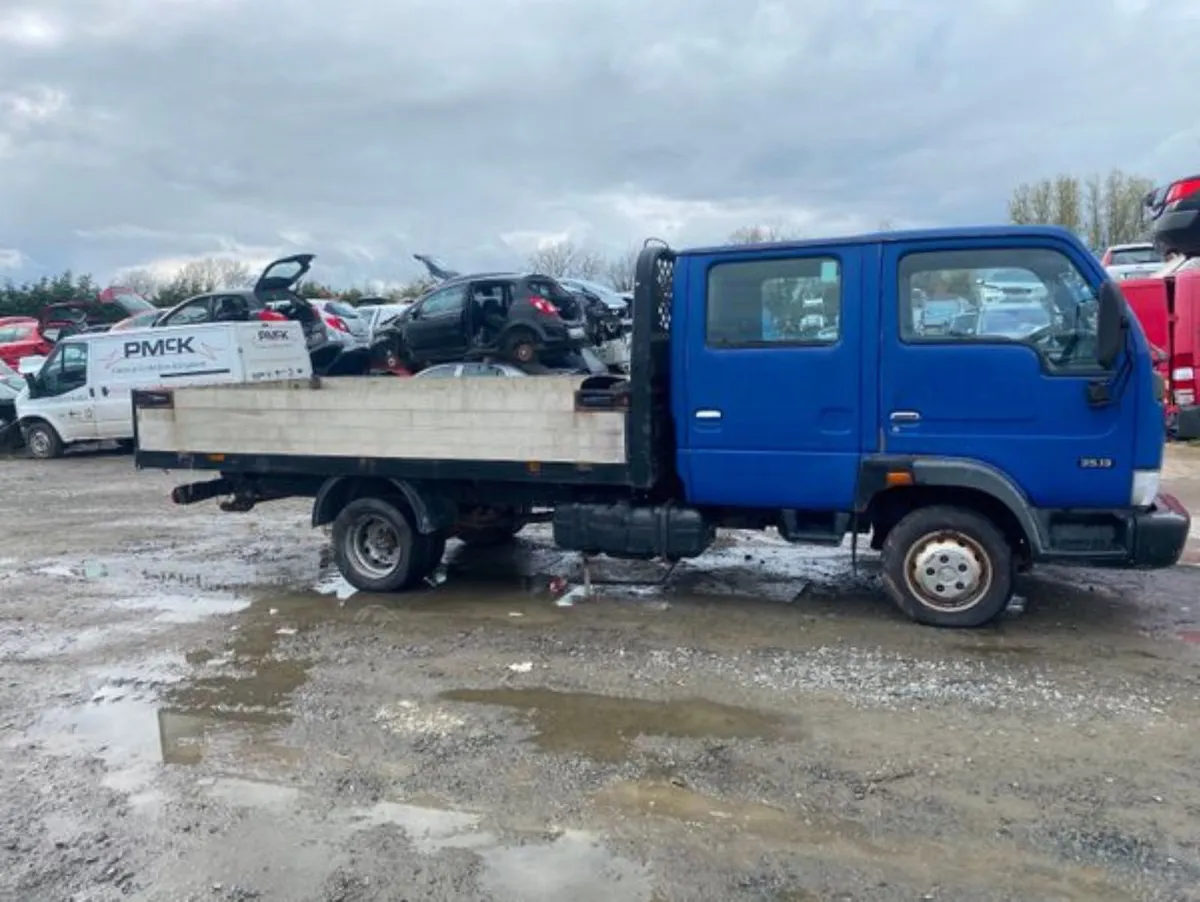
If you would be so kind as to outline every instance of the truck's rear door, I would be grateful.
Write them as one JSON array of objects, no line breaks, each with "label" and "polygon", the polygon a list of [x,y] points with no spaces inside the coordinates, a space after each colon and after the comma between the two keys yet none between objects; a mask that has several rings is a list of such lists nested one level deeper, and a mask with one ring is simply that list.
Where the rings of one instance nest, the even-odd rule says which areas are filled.
[{"label": "truck's rear door", "polygon": [[684,268],[676,287],[685,297],[674,304],[673,407],[678,441],[678,463],[688,498],[692,503],[847,511],[852,504],[862,444],[860,348],[864,327],[862,247],[835,243],[683,255],[675,264]]},{"label": "truck's rear door", "polygon": [[[1100,269],[1076,247],[1047,235],[1020,237],[926,239],[886,244],[882,258],[882,346],[880,368],[880,427],[885,453],[970,459],[992,465],[1008,475],[1036,505],[1050,508],[1124,506],[1129,503],[1135,435],[1125,425],[1135,420],[1121,409],[1137,402],[1136,392],[1115,390],[1113,402],[1100,407],[1088,404],[1087,383],[1113,377],[1096,363],[1094,304]],[[1046,285],[1046,298],[1034,305],[984,305],[978,330],[969,334],[924,334],[914,310],[924,297],[950,293],[977,299],[974,287],[995,269],[1022,270]]]}]

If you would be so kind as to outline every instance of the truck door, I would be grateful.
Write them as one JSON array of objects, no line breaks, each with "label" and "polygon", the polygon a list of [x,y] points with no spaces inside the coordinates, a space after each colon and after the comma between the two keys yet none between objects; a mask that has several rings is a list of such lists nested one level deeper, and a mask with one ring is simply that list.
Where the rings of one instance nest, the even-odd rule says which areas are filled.
[{"label": "truck door", "polygon": [[94,390],[88,385],[88,364],[89,346],[87,342],[65,342],[60,342],[36,375],[37,396],[21,407],[21,416],[39,416],[51,424],[65,443],[96,440],[97,436]]},{"label": "truck door", "polygon": [[862,442],[860,389],[864,311],[861,301],[863,249],[852,244],[785,248],[683,258],[686,298],[674,305],[684,334],[682,357],[676,355],[673,401],[679,447],[678,459],[688,498],[693,503],[845,512],[852,508]]},{"label": "truck door", "polygon": [[[960,458],[992,465],[1007,475],[1035,506],[1051,508],[1127,506],[1131,488],[1136,392],[1114,390],[1115,401],[1105,406],[1088,405],[1087,384],[1113,377],[1096,363],[1095,300],[1103,273],[1074,247],[1051,236],[1008,237],[887,244],[882,257],[882,341],[879,386],[882,449],[887,454]],[[957,296],[980,311],[976,328],[969,333],[925,333],[912,315],[915,297]],[[986,282],[988,272],[999,269],[1023,271],[1047,289],[1035,302],[981,304],[978,286]]]}]

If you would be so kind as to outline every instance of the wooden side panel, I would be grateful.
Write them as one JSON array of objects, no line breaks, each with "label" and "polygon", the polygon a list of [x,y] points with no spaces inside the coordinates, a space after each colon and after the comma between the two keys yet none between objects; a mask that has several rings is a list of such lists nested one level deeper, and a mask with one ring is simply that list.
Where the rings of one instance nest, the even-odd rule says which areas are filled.
[{"label": "wooden side panel", "polygon": [[626,464],[625,413],[609,411],[579,413],[574,410],[574,394],[582,381],[581,377],[554,377],[415,380],[411,379],[351,377],[322,380],[318,386],[305,382],[180,388],[174,394],[174,407],[137,410],[139,445],[145,451],[204,452],[438,460],[476,460]]}]

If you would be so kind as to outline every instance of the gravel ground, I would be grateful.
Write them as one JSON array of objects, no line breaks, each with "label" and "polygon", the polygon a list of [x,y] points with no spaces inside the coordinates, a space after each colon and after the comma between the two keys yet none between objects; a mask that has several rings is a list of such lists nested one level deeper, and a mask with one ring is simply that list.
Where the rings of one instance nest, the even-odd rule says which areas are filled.
[{"label": "gravel ground", "polygon": [[[545,529],[529,528],[514,548],[479,553],[451,544],[445,582],[398,599],[357,595],[330,569],[326,535],[308,528],[305,504],[282,501],[241,516],[168,504],[171,475],[133,472],[129,457],[96,452],[47,463],[0,459],[0,900],[406,901],[414,900],[665,902],[669,900],[1200,900],[1200,569],[1188,565],[1158,574],[1044,570],[1022,586],[1024,605],[986,631],[946,632],[912,626],[885,603],[870,554],[853,570],[848,549],[797,549],[768,536],[729,534],[711,554],[664,577],[658,566],[597,562],[600,597],[570,606],[555,604],[550,581],[578,577],[578,561],[551,548]],[[1200,453],[1172,451],[1166,487],[1200,508]],[[1200,564],[1200,540],[1187,557]]]}]

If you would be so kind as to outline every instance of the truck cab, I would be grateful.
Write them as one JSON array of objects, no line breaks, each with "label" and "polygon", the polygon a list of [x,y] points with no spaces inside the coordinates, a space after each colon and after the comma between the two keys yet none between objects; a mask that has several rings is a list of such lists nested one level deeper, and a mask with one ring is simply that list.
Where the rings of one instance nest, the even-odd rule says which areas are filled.
[{"label": "truck cab", "polygon": [[[908,548],[887,573],[915,617],[945,623],[966,622],[996,604],[980,600],[988,585],[1011,584],[999,569],[1040,560],[1139,567],[1174,563],[1188,530],[1177,503],[1157,496],[1163,449],[1163,407],[1145,336],[1095,257],[1071,234],[1053,227],[1004,228],[913,232],[832,240],[690,250],[671,257],[673,299],[670,305],[671,395],[678,472],[686,502],[699,508],[780,511],[780,530],[799,539],[839,541],[846,530],[870,531],[874,547],[885,549],[898,536]],[[923,329],[912,307],[923,294],[968,293],[979,272],[1020,271],[1042,287],[1049,325],[1022,335]],[[776,314],[798,290],[812,286],[837,299],[823,332],[764,333],[762,310]],[[1000,559],[985,549],[999,535],[1013,553]]]}]

